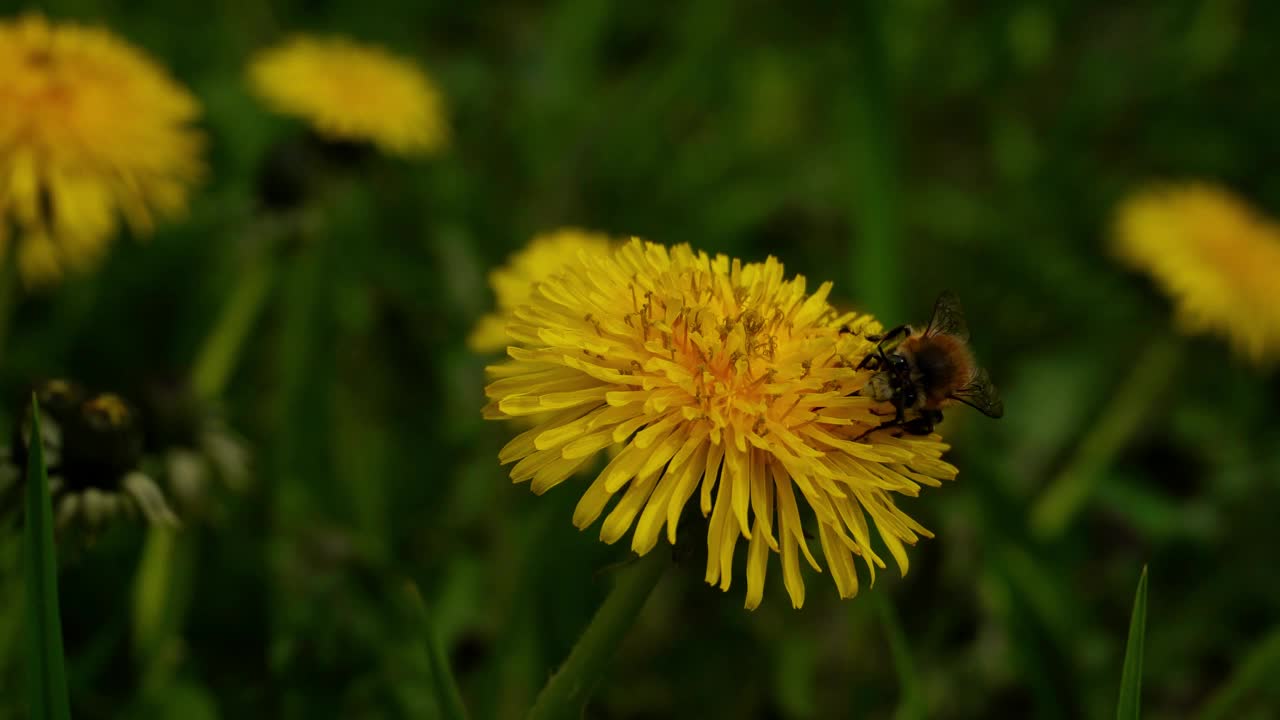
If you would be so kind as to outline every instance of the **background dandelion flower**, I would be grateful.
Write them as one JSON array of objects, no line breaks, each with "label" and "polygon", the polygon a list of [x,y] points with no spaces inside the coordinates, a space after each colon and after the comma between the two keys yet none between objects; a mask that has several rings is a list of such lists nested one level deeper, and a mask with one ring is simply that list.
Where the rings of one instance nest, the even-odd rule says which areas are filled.
[{"label": "background dandelion flower", "polygon": [[[163,492],[153,478],[141,469],[143,440],[135,410],[119,396],[112,393],[92,393],[75,383],[55,378],[37,385],[35,391],[40,414],[41,441],[48,471],[55,518],[60,529],[79,526],[88,531],[95,531],[123,517],[141,517],[151,524],[175,526],[179,523]],[[13,494],[12,489],[22,481],[33,426],[28,409],[18,413],[21,420],[11,446],[0,452],[0,497]]]},{"label": "background dandelion flower", "polygon": [[746,264],[724,257],[633,240],[609,255],[580,254],[577,262],[540,285],[527,303],[516,310],[508,333],[520,346],[509,349],[512,360],[492,367],[485,417],[502,418],[543,414],[538,425],[513,439],[500,453],[501,463],[513,463],[512,480],[530,481],[536,494],[556,486],[607,446],[623,446],[581,497],[572,520],[580,529],[595,523],[617,493],[623,493],[604,520],[600,539],[613,544],[634,527],[631,548],[642,556],[655,546],[663,528],[673,544],[681,511],[697,492],[701,513],[709,516],[706,582],[730,588],[734,550],[740,538],[748,541],[746,608],[761,602],[770,552],[780,553],[784,584],[796,608],[805,601],[799,556],[820,571],[802,523],[802,504],[812,509],[818,542],[841,597],[853,597],[859,588],[853,557],[861,556],[872,578],[884,563],[871,546],[872,524],[904,574],[908,566],[905,546],[930,533],[894,505],[894,494],[917,496],[921,485],[937,486],[957,470],[940,459],[947,447],[937,436],[915,437],[875,431],[885,406],[856,394],[871,373],[853,369],[874,346],[863,335],[881,329],[870,317],[837,313],[827,301],[830,282],[809,295],[803,277],[786,280],[778,260]]},{"label": "background dandelion flower", "polygon": [[534,291],[535,284],[547,279],[577,257],[580,252],[605,253],[611,245],[608,236],[575,228],[563,228],[535,236],[526,248],[511,256],[507,264],[492,271],[488,277],[496,299],[496,310],[480,319],[468,339],[468,345],[476,352],[490,352],[504,349],[510,342],[506,332],[506,326],[512,312],[519,306],[527,302]]},{"label": "background dandelion flower", "polygon": [[1120,207],[1113,247],[1123,263],[1150,274],[1160,288],[1175,300],[1177,321],[1186,331],[1214,330],[1226,336],[1235,348],[1256,362],[1280,352],[1280,225],[1264,217],[1228,191],[1205,183],[1156,189],[1137,194]]},{"label": "background dandelion flower", "polygon": [[[65,271],[88,268],[99,258],[116,228],[118,211],[136,232],[150,232],[157,217],[177,215],[185,209],[189,188],[200,177],[202,137],[190,124],[199,115],[198,101],[143,53],[103,29],[52,23],[37,14],[0,22],[0,241],[5,253],[16,257],[25,282],[33,284],[58,280]],[[17,248],[9,250],[8,226],[16,228]]]},{"label": "background dandelion flower", "polygon": [[323,38],[300,36],[260,53],[252,62],[248,73],[254,90],[277,112],[303,118],[328,139],[370,142],[389,154],[407,156],[435,151],[446,145],[449,134],[441,94],[431,79],[412,63],[376,47],[358,44],[341,37]]}]

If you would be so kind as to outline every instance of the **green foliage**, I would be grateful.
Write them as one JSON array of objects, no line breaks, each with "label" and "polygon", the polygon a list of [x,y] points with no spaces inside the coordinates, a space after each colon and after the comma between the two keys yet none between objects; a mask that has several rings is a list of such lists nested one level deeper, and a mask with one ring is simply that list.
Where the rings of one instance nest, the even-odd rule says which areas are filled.
[{"label": "green foliage", "polygon": [[27,461],[26,498],[24,521],[24,583],[26,590],[26,621],[28,642],[25,653],[29,687],[29,717],[40,720],[70,720],[66,673],[64,667],[62,631],[58,593],[58,577],[51,504],[40,429],[40,410],[33,396],[31,402],[31,442]]},{"label": "green foliage", "polygon": [[[1135,568],[1147,562],[1159,581],[1159,619],[1146,632],[1141,704],[1146,719],[1280,715],[1274,620],[1280,616],[1274,513],[1280,502],[1280,378],[1242,363],[1216,338],[1184,338],[1171,363],[1159,344],[1174,336],[1169,303],[1147,279],[1120,270],[1105,249],[1114,205],[1130,191],[1161,179],[1207,178],[1235,189],[1273,217],[1280,216],[1280,179],[1268,157],[1280,108],[1273,69],[1280,5],[1230,2],[884,3],[873,26],[852,5],[607,3],[600,0],[472,3],[55,1],[41,4],[51,17],[105,24],[156,56],[203,101],[209,168],[185,221],[162,224],[148,241],[118,237],[98,270],[46,292],[12,288],[0,376],[0,438],[11,438],[33,379],[64,375],[135,399],[148,385],[189,379],[253,451],[251,487],[214,493],[213,513],[188,520],[166,548],[139,523],[120,523],[59,545],[68,687],[77,717],[441,717],[422,632],[399,593],[407,577],[420,589],[439,650],[473,719],[522,718],[605,599],[628,543],[607,546],[569,522],[586,480],[573,479],[539,497],[512,483],[495,457],[514,429],[480,419],[487,363],[464,345],[473,323],[493,305],[485,275],[537,232],[569,224],[759,260],[773,253],[813,286],[832,279],[837,303],[875,310],[886,324],[921,322],[944,287],[962,297],[976,352],[1007,401],[1002,421],[957,406],[942,426],[959,479],[899,502],[937,536],[910,548],[911,573],[880,572],[855,601],[839,601],[827,575],[806,571],[806,608],[792,611],[774,558],[760,609],[743,612],[741,583],[724,593],[703,583],[697,544],[670,569],[599,678],[586,717],[1105,717],[1114,712]],[[297,167],[315,186],[298,218],[262,209],[262,167],[304,135],[301,123],[271,115],[244,87],[244,64],[253,51],[299,30],[347,34],[415,58],[443,87],[455,140],[443,155],[411,161],[373,156],[343,172]],[[0,516],[0,719],[26,717],[22,533],[13,517]],[[149,450],[147,468],[163,480],[167,456]],[[0,514],[11,496],[0,476]]]},{"label": "green foliage", "polygon": [[435,696],[436,703],[444,720],[464,720],[468,717],[455,679],[446,656],[437,636],[429,613],[425,607],[418,589],[411,583],[406,586],[404,593],[410,617],[430,669],[430,680]]},{"label": "green foliage", "polygon": [[1201,710],[1198,716],[1201,720],[1215,720],[1243,716],[1249,706],[1250,696],[1266,692],[1274,693],[1273,679],[1280,670],[1280,629],[1272,629],[1243,658],[1229,680],[1220,687]]},{"label": "green foliage", "polygon": [[1144,567],[1137,586],[1127,640],[1117,708],[1117,720],[1135,720],[1141,717],[1141,693],[1146,631],[1148,580],[1148,569]]}]

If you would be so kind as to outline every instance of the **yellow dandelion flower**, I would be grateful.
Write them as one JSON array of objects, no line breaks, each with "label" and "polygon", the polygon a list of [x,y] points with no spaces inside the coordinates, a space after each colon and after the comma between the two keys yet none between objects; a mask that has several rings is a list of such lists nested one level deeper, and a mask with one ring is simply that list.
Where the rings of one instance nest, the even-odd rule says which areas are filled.
[{"label": "yellow dandelion flower", "polygon": [[376,47],[362,45],[343,38],[323,38],[300,36],[260,53],[252,62],[248,73],[254,90],[277,112],[304,118],[318,133],[332,140],[371,142],[389,154],[407,156],[435,151],[446,145],[449,133],[441,94],[431,79],[411,62]]},{"label": "yellow dandelion flower", "polygon": [[136,232],[150,232],[157,217],[172,216],[184,211],[189,190],[201,173],[202,136],[190,125],[199,114],[198,101],[139,50],[105,30],[70,24],[53,24],[38,14],[0,23],[0,248],[9,253],[7,232],[16,228],[15,256],[27,284],[55,281],[67,271],[88,268],[99,258],[117,228],[117,213],[122,214]]},{"label": "yellow dandelion flower", "polygon": [[496,300],[496,310],[480,319],[468,339],[468,344],[475,352],[490,352],[504,349],[510,342],[505,329],[511,315],[518,306],[528,302],[536,284],[551,277],[554,273],[576,259],[581,252],[604,254],[609,249],[610,241],[607,235],[571,228],[561,228],[534,237],[527,247],[511,257],[508,264],[491,272],[489,278]]},{"label": "yellow dandelion flower", "polygon": [[1276,301],[1280,280],[1280,224],[1263,216],[1224,189],[1205,184],[1190,184],[1141,192],[1124,203],[1119,211],[1113,246],[1120,259],[1129,266],[1149,273],[1162,290],[1175,299],[1177,323],[1188,332],[1212,330],[1226,336],[1235,348],[1256,362],[1280,353],[1280,301]]},{"label": "yellow dandelion flower", "polygon": [[[634,528],[631,548],[642,556],[655,546],[665,526],[667,542],[674,543],[681,511],[696,493],[702,514],[708,518],[706,582],[729,589],[737,541],[746,540],[746,608],[761,602],[770,552],[780,554],[784,585],[797,608],[805,598],[799,556],[821,572],[808,541],[815,536],[841,597],[853,597],[859,588],[854,556],[863,558],[872,581],[884,562],[872,547],[872,525],[904,574],[909,566],[905,546],[930,533],[894,505],[895,495],[917,496],[921,485],[936,486],[957,472],[940,457],[948,447],[935,435],[919,437],[878,430],[888,406],[858,394],[872,374],[855,366],[874,346],[865,336],[881,329],[869,316],[837,313],[828,302],[830,282],[809,295],[803,276],[788,280],[776,258],[756,264],[633,240],[609,254],[586,255],[538,287],[509,325],[511,359],[490,369],[486,418],[539,416],[538,425],[514,438],[499,454],[501,463],[515,463],[510,476],[540,494],[562,482],[607,446],[622,447],[581,497],[572,521],[581,529],[592,525],[620,492],[602,525],[601,540],[613,544]],[[801,506],[811,509],[817,531],[806,534]]]}]

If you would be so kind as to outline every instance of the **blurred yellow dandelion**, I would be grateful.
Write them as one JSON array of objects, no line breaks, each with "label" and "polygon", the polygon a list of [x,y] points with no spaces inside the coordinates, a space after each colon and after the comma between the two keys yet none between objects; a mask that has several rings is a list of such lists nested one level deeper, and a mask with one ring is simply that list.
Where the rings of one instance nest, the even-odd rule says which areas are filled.
[{"label": "blurred yellow dandelion", "polygon": [[1280,353],[1280,225],[1263,216],[1226,190],[1207,184],[1191,184],[1150,190],[1131,197],[1119,210],[1113,246],[1120,259],[1129,266],[1149,273],[1160,288],[1175,300],[1178,325],[1190,332],[1213,330],[1225,335],[1236,349],[1256,362]]},{"label": "blurred yellow dandelion", "polygon": [[449,133],[440,92],[430,78],[411,62],[376,47],[358,44],[347,39],[300,36],[260,53],[252,62],[248,73],[254,89],[277,112],[304,118],[319,134],[334,140],[371,142],[387,153],[406,156],[430,152],[445,146]]},{"label": "blurred yellow dandelion", "polygon": [[[90,268],[101,255],[117,227],[117,213],[123,214],[135,232],[150,232],[157,218],[184,212],[189,189],[201,175],[202,136],[190,125],[199,114],[198,101],[142,52],[105,30],[70,24],[53,24],[38,14],[0,22],[0,247],[7,256],[15,257],[28,285],[58,280],[66,271]],[[9,250],[10,233],[15,232],[16,246]]]},{"label": "blurred yellow dandelion", "polygon": [[496,310],[480,319],[468,339],[469,347],[478,352],[490,352],[504,349],[510,341],[505,330],[512,311],[529,300],[537,283],[550,278],[554,273],[576,259],[581,252],[605,254],[610,246],[609,236],[574,228],[562,228],[535,236],[528,246],[511,257],[508,264],[491,272],[489,278],[496,300]]},{"label": "blurred yellow dandelion", "polygon": [[[615,494],[623,493],[603,522],[600,539],[613,544],[634,527],[631,547],[642,556],[655,546],[665,525],[667,541],[675,544],[680,513],[695,493],[708,525],[706,582],[729,589],[737,541],[746,540],[746,608],[756,608],[762,598],[770,552],[780,553],[784,584],[796,608],[805,598],[799,555],[821,572],[807,541],[815,535],[841,597],[854,597],[859,587],[853,557],[861,556],[872,579],[884,563],[872,547],[872,524],[904,574],[909,566],[905,546],[930,533],[894,505],[895,494],[915,496],[922,485],[936,486],[957,472],[940,457],[948,447],[936,435],[896,437],[892,431],[867,432],[881,425],[885,405],[857,395],[871,373],[854,367],[874,346],[864,336],[881,328],[869,316],[839,315],[827,301],[830,282],[809,295],[802,276],[787,281],[778,260],[744,264],[731,258],[633,240],[609,254],[587,254],[545,282],[512,314],[510,360],[491,367],[486,418],[538,416],[538,425],[514,438],[500,453],[501,463],[515,463],[510,476],[541,494],[565,480],[603,448],[622,446],[582,496],[572,521],[583,529],[600,518]],[[816,530],[808,535],[803,524],[811,511]]]}]

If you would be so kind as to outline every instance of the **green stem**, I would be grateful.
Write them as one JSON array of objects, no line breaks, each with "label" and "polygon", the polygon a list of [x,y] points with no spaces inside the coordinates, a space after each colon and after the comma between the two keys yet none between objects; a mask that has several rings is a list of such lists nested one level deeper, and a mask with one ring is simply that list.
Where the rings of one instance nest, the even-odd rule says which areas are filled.
[{"label": "green stem", "polygon": [[1132,371],[1119,385],[1101,416],[1084,437],[1072,458],[1049,484],[1036,503],[1031,516],[1031,527],[1037,536],[1046,539],[1059,537],[1093,492],[1099,477],[1140,429],[1155,403],[1161,398],[1174,378],[1184,350],[1183,340],[1173,336],[1164,336],[1149,344],[1132,365]]},{"label": "green stem", "polygon": [[134,649],[141,673],[141,687],[144,695],[151,696],[169,685],[181,657],[179,642],[189,606],[191,579],[196,560],[198,534],[190,530],[181,532],[166,527],[154,526],[149,529],[134,581],[133,630]]},{"label": "green stem", "polygon": [[247,271],[230,295],[212,331],[208,336],[197,357],[192,374],[192,386],[197,395],[207,401],[216,399],[222,392],[233,370],[246,340],[258,316],[271,287],[276,263],[270,248],[259,253],[249,260]]},{"label": "green stem", "polygon": [[163,527],[151,527],[148,531],[134,585],[134,606],[133,639],[135,650],[142,656],[152,655],[164,634],[166,599],[170,596],[172,581],[176,539],[174,530]]},{"label": "green stem", "polygon": [[854,155],[851,159],[854,185],[858,241],[852,253],[850,275],[861,298],[873,312],[887,318],[901,317],[899,284],[900,272],[898,197],[900,181],[896,155],[897,141],[894,131],[893,104],[890,90],[888,60],[883,35],[881,12],[877,3],[853,3],[851,23],[853,62],[849,111]]},{"label": "green stem", "polygon": [[616,584],[559,670],[554,674],[540,693],[528,715],[528,720],[558,720],[580,717],[582,707],[604,674],[608,662],[635,621],[652,590],[657,584],[670,561],[664,552],[654,550],[631,566],[619,571]]},{"label": "green stem", "polygon": [[1243,716],[1241,705],[1251,691],[1271,685],[1276,677],[1280,677],[1280,625],[1271,631],[1242,661],[1225,685],[1217,690],[1199,713],[1199,720],[1216,720]]},{"label": "green stem", "polygon": [[443,646],[435,632],[434,625],[416,585],[409,581],[405,588],[404,595],[416,623],[424,639],[427,663],[429,667],[435,691],[436,700],[444,720],[466,720],[468,716],[461,694],[448,662]]},{"label": "green stem", "polygon": [[899,707],[894,717],[900,720],[913,720],[926,717],[925,706],[906,636],[898,615],[886,591],[874,593],[899,683],[900,691]]}]

